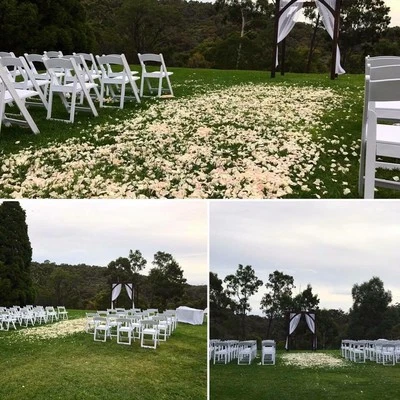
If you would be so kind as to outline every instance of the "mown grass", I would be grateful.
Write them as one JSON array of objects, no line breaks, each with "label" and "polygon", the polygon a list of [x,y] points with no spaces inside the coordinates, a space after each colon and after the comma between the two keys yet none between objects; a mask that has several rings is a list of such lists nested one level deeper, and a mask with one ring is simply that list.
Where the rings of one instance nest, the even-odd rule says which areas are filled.
[{"label": "mown grass", "polygon": [[[323,400],[384,399],[391,400],[399,398],[398,382],[400,370],[400,365],[385,366],[371,362],[364,364],[356,364],[348,362],[347,366],[338,368],[307,368],[301,369],[294,366],[283,365],[278,354],[276,366],[265,366],[257,365],[261,359],[257,359],[251,366],[234,364],[222,365],[210,365],[210,400],[262,399],[273,400]],[[327,351],[323,352],[338,357],[339,351]]]},{"label": "mown grass", "polygon": [[[16,332],[0,332],[0,399],[64,399],[141,399],[145,400],[164,399],[192,399],[205,400],[207,383],[206,338],[206,325],[198,326],[179,324],[177,329],[167,342],[162,342],[156,350],[142,349],[137,341],[130,346],[118,345],[114,339],[105,343],[93,341],[93,336],[86,333],[78,333],[58,339],[43,339],[31,341],[21,339],[15,340]],[[85,313],[78,311],[71,311],[70,317],[82,317]]]},{"label": "mown grass", "polygon": [[[232,71],[199,69],[171,68],[174,73],[172,81],[176,98],[191,97],[218,88],[228,87],[245,83],[266,83],[272,85],[293,85],[301,87],[316,87],[331,88],[340,95],[344,95],[343,106],[333,112],[324,114],[323,122],[331,127],[323,132],[315,132],[315,141],[320,142],[325,151],[320,157],[318,164],[309,177],[308,185],[310,190],[297,189],[287,198],[360,198],[357,189],[359,164],[358,157],[358,148],[355,154],[342,154],[338,148],[343,146],[349,148],[360,140],[361,125],[363,102],[363,93],[364,79],[362,75],[344,75],[334,81],[330,80],[327,74],[295,74],[277,75],[276,79],[271,79],[268,71]],[[38,108],[31,108],[31,112],[41,131],[40,135],[34,135],[28,130],[17,127],[3,128],[0,137],[0,154],[10,154],[31,146],[38,148],[45,146],[50,142],[63,142],[72,137],[81,137],[84,130],[91,130],[96,126],[123,120],[135,113],[145,112],[148,107],[158,101],[174,101],[151,99],[145,98],[140,105],[133,102],[127,103],[124,110],[99,109],[99,117],[95,118],[84,113],[77,113],[76,123],[72,125],[54,121],[47,121],[45,111]],[[337,173],[330,170],[332,162],[342,165],[350,164],[349,170],[343,173]],[[382,198],[398,198],[398,192],[380,189],[376,196]],[[322,191],[317,189],[314,184],[315,180],[323,180],[325,187]],[[66,115],[60,104],[55,108],[58,116]],[[335,136],[339,138],[339,143],[329,143]],[[346,188],[350,188],[350,193],[343,193]],[[88,137],[88,141],[93,140]]]}]

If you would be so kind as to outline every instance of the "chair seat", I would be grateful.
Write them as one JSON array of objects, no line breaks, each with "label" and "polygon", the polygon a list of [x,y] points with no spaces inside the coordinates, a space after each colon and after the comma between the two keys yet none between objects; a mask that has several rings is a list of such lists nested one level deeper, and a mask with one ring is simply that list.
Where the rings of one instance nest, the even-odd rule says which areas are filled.
[{"label": "chair seat", "polygon": [[375,105],[375,109],[377,114],[379,118],[396,119],[400,118],[400,101],[391,101],[389,102],[376,102]]},{"label": "chair seat", "polygon": [[[18,96],[22,99],[24,99],[35,96],[39,94],[38,92],[32,90],[20,89],[16,89]],[[6,91],[5,94],[5,101],[6,103],[10,103],[13,102],[13,99],[9,91]]]},{"label": "chair seat", "polygon": [[143,334],[151,334],[153,335],[157,333],[158,332],[154,329],[148,328],[144,329],[142,331]]},{"label": "chair seat", "polygon": [[125,327],[119,327],[119,331],[122,332],[128,332],[132,331],[132,327],[127,327],[123,326]]},{"label": "chair seat", "polygon": [[165,78],[166,76],[170,76],[174,73],[172,72],[166,72],[168,73],[157,71],[153,71],[155,72],[147,72],[143,73],[143,77],[146,78]]},{"label": "chair seat", "polygon": [[[28,89],[30,90],[34,88],[34,85],[32,81],[27,81],[29,82],[20,82],[14,83],[15,88],[20,89]],[[50,83],[50,81],[48,80],[40,79],[42,80],[37,80],[37,84],[38,86],[42,86],[46,85]]]},{"label": "chair seat", "polygon": [[389,144],[393,144],[397,145],[400,144],[400,126],[392,125],[377,124],[377,142],[385,143]]},{"label": "chair seat", "polygon": [[267,348],[263,348],[262,350],[262,354],[266,354],[271,355],[275,354],[275,350],[273,348],[269,349]]},{"label": "chair seat", "polygon": [[[123,82],[128,83],[129,81],[129,77],[125,75],[116,75],[111,77],[105,78],[105,77],[102,79],[104,84],[110,84],[119,83],[119,84]],[[139,80],[140,78],[136,76],[132,76],[132,79],[135,80]]]}]

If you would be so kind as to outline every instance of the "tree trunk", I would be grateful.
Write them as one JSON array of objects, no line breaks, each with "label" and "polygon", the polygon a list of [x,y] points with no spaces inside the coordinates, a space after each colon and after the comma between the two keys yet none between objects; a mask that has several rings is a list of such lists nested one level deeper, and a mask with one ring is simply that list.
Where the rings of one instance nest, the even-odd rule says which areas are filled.
[{"label": "tree trunk", "polygon": [[239,69],[239,67],[241,56],[242,44],[242,40],[245,34],[245,28],[246,22],[244,9],[242,8],[241,7],[241,11],[242,23],[241,28],[240,41],[238,47],[236,65],[236,69]]},{"label": "tree trunk", "polygon": [[245,321],[246,315],[244,312],[242,315],[242,340],[246,340],[246,330]]},{"label": "tree trunk", "polygon": [[269,318],[268,320],[268,324],[266,337],[268,340],[270,336],[270,332],[273,320],[271,319],[273,318]]},{"label": "tree trunk", "polygon": [[316,37],[319,25],[320,19],[320,15],[318,14],[314,29],[312,38],[309,51],[308,60],[307,64],[306,71],[308,74],[310,71],[310,69],[312,58],[313,53],[315,49],[315,45]]}]

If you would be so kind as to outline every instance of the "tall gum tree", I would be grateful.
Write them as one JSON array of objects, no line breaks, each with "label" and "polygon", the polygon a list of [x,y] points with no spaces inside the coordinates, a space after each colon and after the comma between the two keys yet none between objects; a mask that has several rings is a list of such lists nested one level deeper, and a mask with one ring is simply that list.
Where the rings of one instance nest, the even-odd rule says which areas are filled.
[{"label": "tall gum tree", "polygon": [[0,204],[0,305],[5,306],[19,305],[22,306],[33,302],[34,298],[34,292],[31,277],[30,270],[32,258],[32,249],[28,234],[28,227],[26,223],[26,214],[18,201],[6,201]]}]

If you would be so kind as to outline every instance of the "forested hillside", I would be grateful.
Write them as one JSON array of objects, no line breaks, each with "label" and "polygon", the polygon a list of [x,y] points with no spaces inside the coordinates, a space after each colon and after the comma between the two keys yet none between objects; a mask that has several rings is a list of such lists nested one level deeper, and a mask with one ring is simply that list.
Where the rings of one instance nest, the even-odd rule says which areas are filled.
[{"label": "forested hillside", "polygon": [[[110,308],[111,300],[111,284],[114,280],[108,267],[92,266],[83,264],[77,265],[62,264],[58,265],[49,261],[43,263],[31,262],[31,274],[35,295],[34,304],[41,305],[64,305],[68,308],[98,310]],[[135,307],[146,308],[155,307],[174,308],[181,305],[202,309],[207,307],[207,286],[192,286],[185,283],[183,286],[182,295],[177,297],[167,297],[164,305],[162,298],[156,296],[155,289],[147,276],[138,274],[135,278]],[[124,289],[117,301],[117,306],[130,308],[132,304]]]},{"label": "forested hillside", "polygon": [[[137,53],[150,52],[163,53],[169,65],[178,67],[269,70],[272,62],[272,44],[274,20],[274,0],[218,0],[214,3],[178,0],[55,0],[51,1],[13,0],[0,0],[0,50],[13,51],[17,54],[55,49],[68,53],[81,51],[97,53],[125,53],[131,63],[137,63]],[[347,72],[362,72],[365,55],[400,55],[400,27],[388,28],[390,22],[389,9],[382,0],[343,0],[342,6],[340,43],[343,65]],[[331,41],[314,9],[309,7],[306,11],[310,23],[298,23],[287,39],[287,70],[294,72],[326,72],[329,68],[331,49]]]}]

